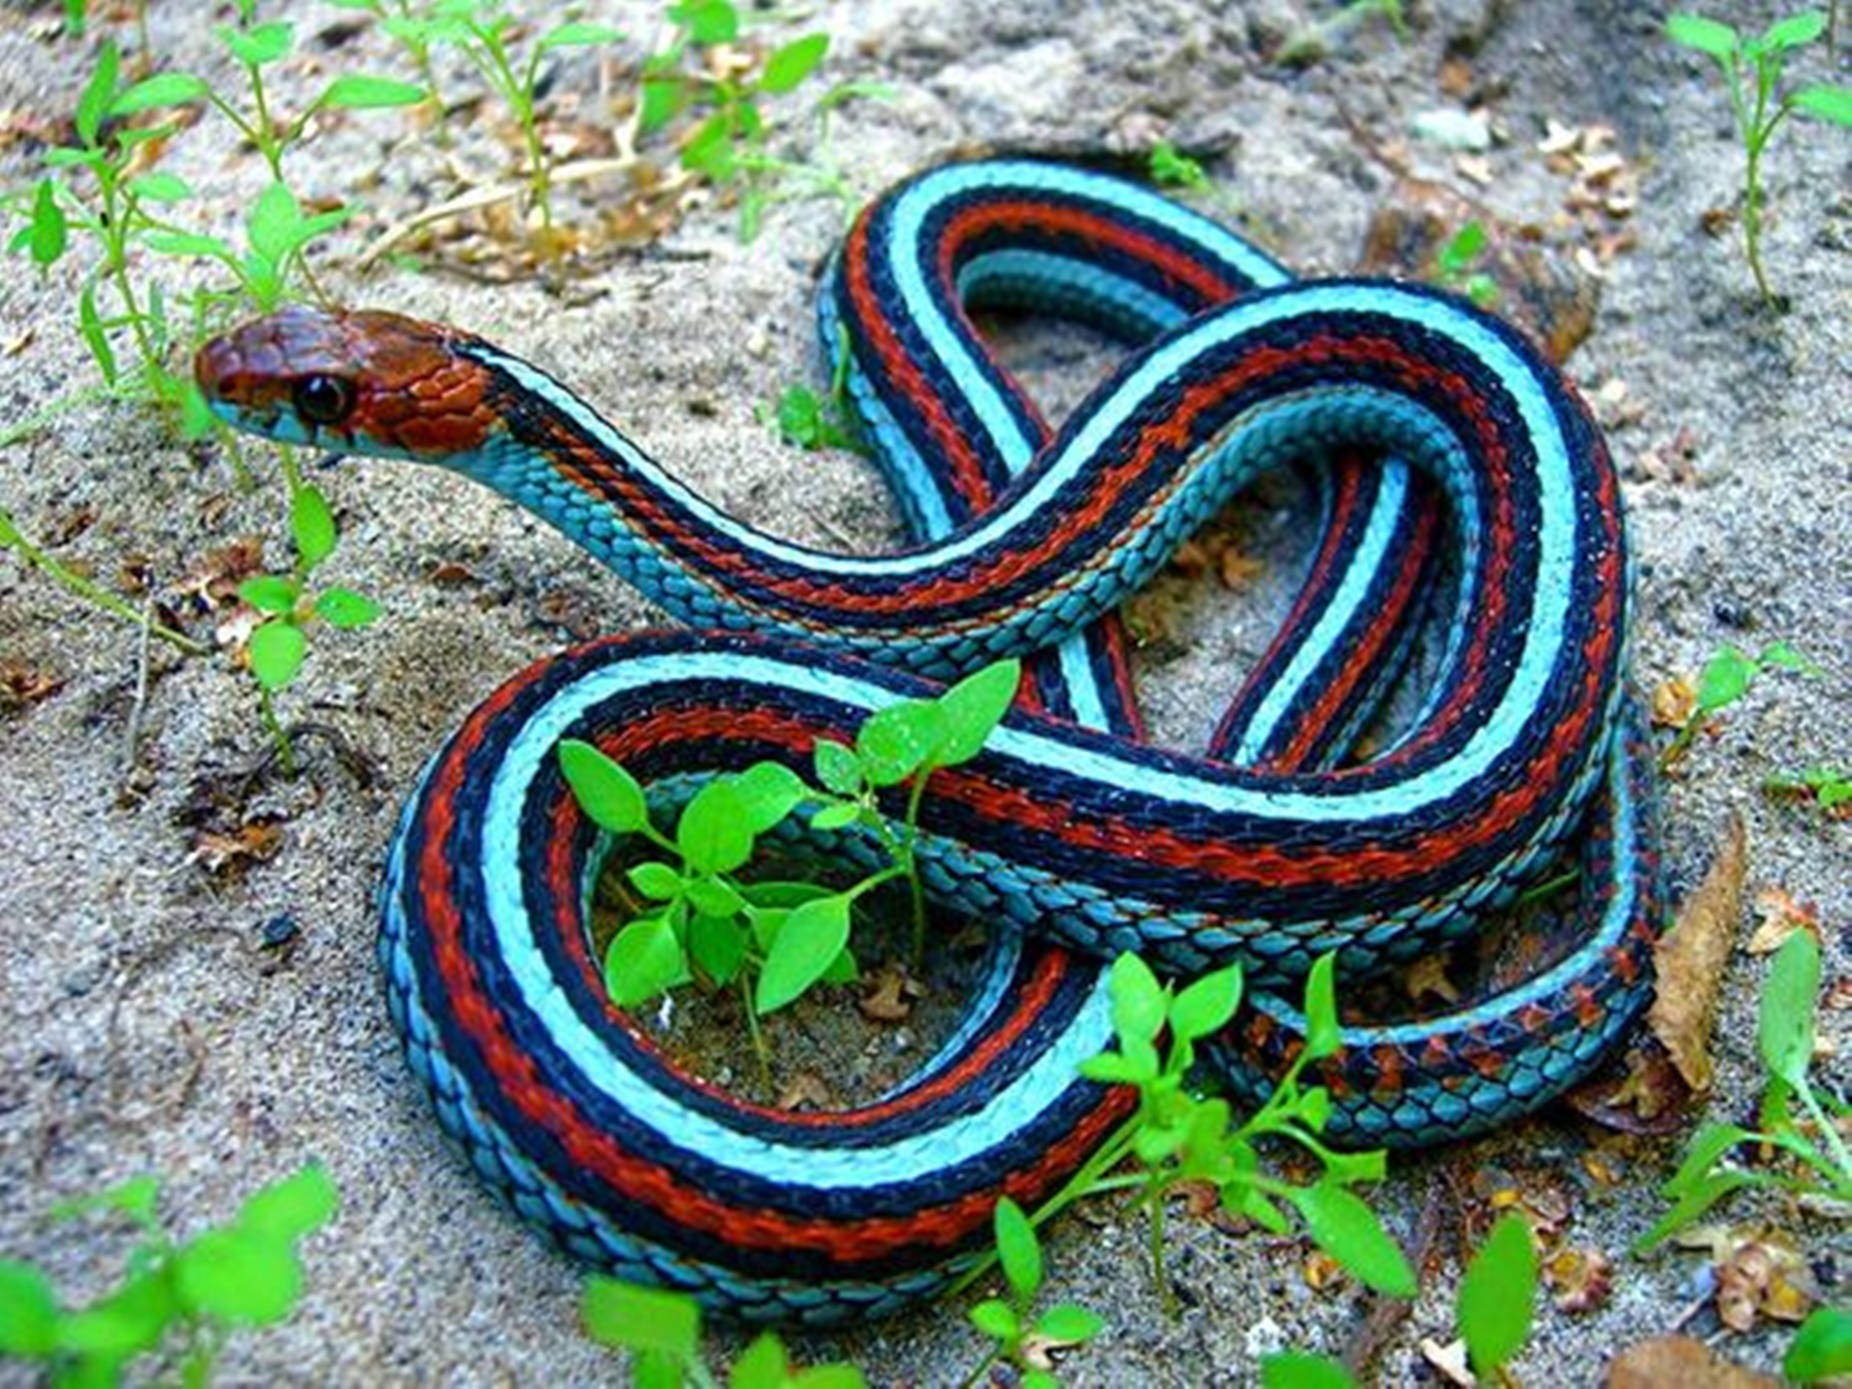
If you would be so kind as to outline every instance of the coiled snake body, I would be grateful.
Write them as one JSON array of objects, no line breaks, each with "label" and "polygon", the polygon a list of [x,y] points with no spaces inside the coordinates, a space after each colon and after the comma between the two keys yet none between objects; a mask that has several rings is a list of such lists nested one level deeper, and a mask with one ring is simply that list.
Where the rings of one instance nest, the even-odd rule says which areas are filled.
[{"label": "coiled snake body", "polygon": [[[630,1277],[681,1287],[748,1319],[829,1320],[888,1311],[943,1286],[974,1258],[999,1193],[1031,1206],[1058,1186],[1127,1112],[1127,1094],[1076,1079],[1075,1064],[1111,1041],[1101,962],[1128,948],[1183,974],[1238,960],[1253,984],[1286,985],[1332,949],[1346,978],[1472,933],[1567,853],[1578,863],[1580,942],[1568,957],[1492,999],[1447,1017],[1348,1028],[1345,1050],[1317,1073],[1338,1101],[1332,1130],[1352,1142],[1423,1143],[1476,1131],[1537,1105],[1579,1077],[1638,1011],[1658,901],[1644,762],[1626,691],[1627,564],[1617,480],[1599,435],[1573,392],[1519,335],[1466,303],[1428,289],[1374,281],[1299,282],[1227,230],[1142,188],[1076,169],[987,160],[932,170],[894,188],[862,215],[832,266],[822,303],[825,347],[846,350],[853,397],[914,541],[876,558],[817,553],[746,527],[693,494],[575,396],[529,364],[467,334],[388,315],[291,310],[215,341],[199,354],[198,378],[222,416],[272,438],[440,464],[474,477],[551,521],[693,630],[608,639],[545,660],[497,690],[431,761],[401,820],[382,893],[382,951],[394,1019],[441,1119],[486,1181],[567,1249]],[[922,809],[921,871],[935,900],[1008,928],[954,1038],[906,1084],[874,1103],[832,1114],[786,1114],[739,1101],[682,1070],[606,999],[583,929],[586,886],[601,851],[555,765],[561,737],[591,739],[656,787],[772,757],[802,768],[818,735],[848,738],[870,710],[1011,653],[1031,660],[1018,704],[975,762],[934,774]],[[1297,463],[1321,468],[1322,530],[1304,591],[1200,758],[1145,746],[1112,609],[1225,499],[1263,473]],[[966,310],[988,303],[1087,321],[1136,346],[1071,419],[1052,431],[974,333]],[[1345,761],[1426,608],[1440,604],[1446,636],[1435,681],[1405,733],[1361,765]],[[1261,996],[1218,1052],[1236,1074],[1295,1045],[1293,1009]]]}]

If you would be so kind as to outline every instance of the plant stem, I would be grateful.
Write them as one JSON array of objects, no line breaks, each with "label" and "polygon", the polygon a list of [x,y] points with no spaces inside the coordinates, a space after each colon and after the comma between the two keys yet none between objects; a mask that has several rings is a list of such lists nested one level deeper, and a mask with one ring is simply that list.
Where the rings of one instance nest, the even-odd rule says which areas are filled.
[{"label": "plant stem", "polygon": [[762,1090],[769,1095],[774,1083],[771,1067],[769,1048],[763,1034],[746,974],[743,969],[738,976],[741,1001],[755,1055],[758,1061]]},{"label": "plant stem", "polygon": [[292,777],[296,774],[297,766],[292,744],[275,711],[272,694],[269,688],[260,684],[259,689],[261,715],[277,750],[280,764],[284,775]]},{"label": "plant stem", "polygon": [[84,576],[70,569],[26,539],[17,529],[4,510],[0,510],[0,548],[12,548],[30,565],[94,605],[161,638],[190,655],[205,656],[209,650],[206,646],[158,623]]},{"label": "plant stem", "polygon": [[1173,1321],[1179,1316],[1179,1309],[1175,1293],[1164,1267],[1164,1182],[1155,1170],[1150,1176],[1145,1204],[1148,1208],[1148,1250],[1154,1287],[1166,1318]]}]

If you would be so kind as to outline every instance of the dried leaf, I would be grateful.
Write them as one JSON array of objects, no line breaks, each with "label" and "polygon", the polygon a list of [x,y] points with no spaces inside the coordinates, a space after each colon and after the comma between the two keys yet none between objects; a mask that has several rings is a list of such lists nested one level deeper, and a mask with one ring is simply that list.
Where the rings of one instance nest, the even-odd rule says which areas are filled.
[{"label": "dried leaf", "polygon": [[65,677],[52,675],[15,658],[0,659],[0,708],[13,709],[22,708],[41,701],[57,691],[65,682]]},{"label": "dried leaf", "polygon": [[787,1111],[795,1111],[800,1109],[823,1110],[837,1107],[833,1093],[822,1077],[813,1072],[805,1071],[792,1078],[780,1092],[775,1107]]},{"label": "dried leaf", "polygon": [[906,1021],[912,1015],[915,1000],[920,996],[920,988],[904,971],[891,964],[879,970],[871,980],[872,988],[858,999],[857,1006],[864,1017],[873,1022],[898,1023]]},{"label": "dried leaf", "polygon": [[1760,1316],[1798,1324],[1818,1299],[1818,1289],[1807,1261],[1785,1241],[1765,1237],[1734,1240],[1716,1265],[1717,1287],[1715,1301],[1720,1319],[1735,1331],[1745,1332],[1753,1328]]},{"label": "dried leaf", "polygon": [[1611,1130],[1638,1135],[1664,1135],[1681,1129],[1694,1092],[1675,1067],[1664,1047],[1649,1037],[1627,1050],[1622,1074],[1617,1078],[1605,1074],[1570,1091],[1565,1100],[1580,1115]]},{"label": "dried leaf", "polygon": [[1773,953],[1795,930],[1806,930],[1823,943],[1823,927],[1818,909],[1809,904],[1800,902],[1780,887],[1768,886],[1759,890],[1754,899],[1754,908],[1758,921],[1757,928],[1743,949],[1752,956]]},{"label": "dried leaf", "polygon": [[1719,1358],[1703,1342],[1685,1336],[1653,1338],[1623,1350],[1608,1367],[1607,1389],[1778,1389],[1779,1380]]},{"label": "dried leaf", "polygon": [[1564,1248],[1544,1263],[1542,1273],[1557,1309],[1571,1314],[1592,1312],[1606,1306],[1612,1294],[1612,1265],[1607,1256],[1598,1249]]},{"label": "dried leaf", "polygon": [[266,821],[257,821],[228,832],[207,830],[199,833],[185,863],[199,865],[215,877],[235,876],[254,863],[267,861],[275,856],[282,844],[283,832],[279,825]]},{"label": "dried leaf", "polygon": [[1746,860],[1746,837],[1741,816],[1733,816],[1706,878],[1681,907],[1674,925],[1655,946],[1656,989],[1648,1020],[1652,1034],[1662,1043],[1685,1081],[1699,1093],[1709,1089],[1713,1069],[1708,1051],[1722,975],[1733,945],[1741,913]]},{"label": "dried leaf", "polygon": [[1463,1389],[1473,1389],[1477,1382],[1469,1366],[1465,1342],[1457,1339],[1445,1344],[1425,1336],[1419,1343],[1422,1356],[1441,1378]]},{"label": "dried leaf", "polygon": [[1683,674],[1671,676],[1661,682],[1653,691],[1651,716],[1653,725],[1664,728],[1682,728],[1696,711],[1696,691],[1689,677]]}]

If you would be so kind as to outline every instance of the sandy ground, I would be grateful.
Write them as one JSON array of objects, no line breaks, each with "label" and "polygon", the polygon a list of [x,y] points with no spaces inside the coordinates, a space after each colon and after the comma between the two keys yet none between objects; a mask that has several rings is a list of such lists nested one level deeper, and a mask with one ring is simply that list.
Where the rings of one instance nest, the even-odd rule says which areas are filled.
[{"label": "sandy ground", "polygon": [[[203,778],[248,766],[264,748],[249,682],[223,659],[183,660],[157,648],[137,717],[137,635],[0,558],[0,655],[62,682],[53,695],[0,717],[0,1252],[39,1261],[78,1296],[113,1278],[127,1239],[45,1219],[51,1204],[149,1170],[163,1174],[172,1228],[202,1229],[259,1184],[320,1156],[345,1192],[339,1219],[308,1245],[309,1284],[298,1317],[228,1350],[225,1383],[618,1383],[620,1364],[576,1331],[578,1272],[487,1199],[444,1145],[405,1072],[381,1003],[368,898],[398,801],[423,756],[501,678],[570,637],[642,624],[646,606],[547,529],[458,480],[371,464],[326,475],[346,536],[328,577],[378,595],[389,615],[371,631],[319,641],[285,715],[332,725],[379,766],[361,785],[313,745],[307,777],[257,793],[246,814],[281,816],[281,851],[237,878],[216,878],[195,861],[187,814]],[[1261,58],[1299,13],[1293,4],[996,5],[887,2],[819,14],[835,39],[829,75],[891,82],[893,100],[846,109],[832,147],[861,195],[959,149],[1006,148],[1073,153],[1135,147],[1158,131],[1206,152],[1228,210],[1304,274],[1348,269],[1401,159],[1569,247],[1582,242],[1553,223],[1571,187],[1537,149],[1549,122],[1609,125],[1640,183],[1629,248],[1609,262],[1594,334],[1569,365],[1604,405],[1626,474],[1641,575],[1637,665],[1647,683],[1695,667],[1716,644],[1791,639],[1827,669],[1824,678],[1762,681],[1667,788],[1668,855],[1676,889],[1692,886],[1732,810],[1750,825],[1750,888],[1779,887],[1817,908],[1828,930],[1828,978],[1844,980],[1852,899],[1844,823],[1763,799],[1762,778],[1793,766],[1852,763],[1846,720],[1851,599],[1847,145],[1842,134],[1796,125],[1770,156],[1768,264],[1794,309],[1777,317],[1757,305],[1734,233],[1707,234],[1700,216],[1734,200],[1739,161],[1712,75],[1658,37],[1660,8],[1599,0],[1420,3],[1407,42],[1370,22],[1313,68],[1288,72]],[[797,454],[754,421],[753,407],[810,372],[812,273],[841,226],[825,201],[776,207],[760,240],[743,247],[724,208],[698,210],[653,249],[611,260],[560,299],[529,280],[500,286],[394,270],[360,280],[347,269],[365,233],[456,190],[437,150],[388,114],[336,123],[305,142],[290,168],[304,190],[358,198],[368,213],[318,260],[335,295],[459,321],[548,366],[636,433],[694,486],[752,522],[808,542],[879,547],[893,535],[876,481],[853,458]],[[1568,1243],[1614,1255],[1612,1296],[1592,1314],[1546,1313],[1518,1372],[1529,1383],[1592,1382],[1617,1349],[1683,1321],[1705,1294],[1696,1257],[1626,1258],[1624,1247],[1654,1217],[1673,1146],[1605,1136],[1558,1115],[1458,1151],[1399,1164],[1382,1206],[1405,1234],[1424,1200],[1436,1201],[1443,1234],[1412,1317],[1388,1338],[1382,1380],[1418,1379],[1420,1337],[1448,1335],[1463,1203],[1499,1175],[1564,1196]],[[1109,1330],[1066,1368],[1073,1383],[1248,1383],[1268,1349],[1340,1349],[1360,1316],[1355,1289],[1310,1290],[1301,1245],[1176,1221],[1173,1263],[1188,1309],[1167,1323],[1140,1273],[1140,1227],[1105,1207],[1068,1221],[1052,1242],[1053,1293],[1103,1309]],[[0,461],[0,504],[64,558],[111,582],[133,557],[166,596],[218,546],[258,533],[275,564],[286,554],[275,473],[242,492],[223,457],[189,458],[135,414],[81,409]],[[39,278],[18,259],[0,285],[0,357],[0,413],[10,420],[92,374],[71,325],[78,264]],[[880,1383],[956,1383],[981,1353],[959,1310],[947,1306],[815,1347],[857,1358]],[[0,13],[0,108],[48,120],[72,109],[89,62],[44,11]],[[1213,724],[1219,664],[1256,655],[1265,632],[1238,626],[1150,662],[1159,726],[1186,744]],[[167,165],[194,182],[219,231],[264,182],[260,161],[211,120],[173,140]],[[1440,85],[1445,53],[1459,52],[1497,133],[1476,191],[1453,152],[1409,138],[1417,114],[1462,104]],[[1752,1006],[1761,964],[1738,959],[1718,1034],[1716,1115],[1746,1115],[1757,1083]],[[1010,350],[1055,400],[1072,399],[1100,367],[1100,349],[1057,332],[1028,332]],[[218,73],[203,5],[155,6],[154,43],[176,66]],[[370,33],[316,62],[394,70]],[[1836,1232],[1770,1205],[1759,1208],[1825,1256]],[[1785,1332],[1727,1339],[1730,1356],[1771,1366]],[[29,140],[0,147],[5,186],[36,176]],[[563,63],[557,87],[594,110],[591,64]],[[264,949],[260,931],[281,916],[301,932],[292,950]],[[1681,430],[1691,443],[1689,478],[1656,462]],[[304,36],[323,34],[338,12],[303,6]],[[493,172],[492,147],[476,136],[461,156]],[[287,94],[316,80],[297,63],[282,81]],[[124,757],[133,717],[142,729],[135,768]]]}]

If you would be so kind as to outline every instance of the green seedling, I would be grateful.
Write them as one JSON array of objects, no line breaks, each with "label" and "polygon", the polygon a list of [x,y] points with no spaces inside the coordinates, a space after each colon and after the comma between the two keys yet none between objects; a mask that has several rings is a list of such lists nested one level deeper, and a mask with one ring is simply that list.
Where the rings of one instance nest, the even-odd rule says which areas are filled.
[{"label": "green seedling", "polygon": [[[1635,1252],[1644,1252],[1699,1218],[1724,1196],[1743,1188],[1774,1188],[1797,1194],[1816,1194],[1841,1203],[1852,1201],[1852,1159],[1837,1125],[1852,1108],[1817,1093],[1807,1079],[1815,1044],[1815,1013],[1821,973],[1821,948],[1809,932],[1797,929],[1774,955],[1760,1002],[1757,1046],[1768,1077],[1757,1131],[1730,1124],[1706,1123],[1694,1134],[1682,1165],[1661,1189],[1673,1207],[1636,1242]],[[1728,1164],[1725,1159],[1743,1147],[1768,1149],[1791,1161],[1782,1169],[1743,1168]],[[1809,1120],[1804,1124],[1793,1111],[1797,1101]]]},{"label": "green seedling", "polygon": [[1058,1304],[1035,1316],[1031,1311],[1044,1279],[1043,1255],[1032,1222],[1008,1196],[1000,1198],[993,1216],[996,1255],[1011,1296],[987,1299],[969,1308],[968,1319],[977,1329],[996,1343],[990,1354],[964,1379],[961,1389],[973,1389],[1000,1359],[1014,1366],[1022,1389],[1055,1389],[1059,1382],[1049,1365],[1049,1351],[1078,1346],[1096,1337],[1105,1324],[1097,1313],[1075,1304]]},{"label": "green seedling", "polygon": [[413,0],[329,0],[335,7],[370,14],[378,21],[382,31],[399,43],[411,58],[431,111],[436,119],[439,139],[447,143],[447,135],[441,123],[447,108],[441,91],[432,57],[433,48],[441,39],[445,22],[414,7]]},{"label": "green seedling", "polygon": [[238,1328],[271,1325],[289,1316],[303,1289],[297,1243],[332,1218],[337,1200],[334,1185],[320,1166],[312,1164],[252,1195],[232,1223],[178,1243],[162,1229],[156,1215],[158,1181],[148,1176],[56,1210],[54,1216],[70,1219],[101,1213],[126,1216],[141,1234],[118,1289],[82,1308],[65,1308],[47,1276],[33,1264],[0,1260],[0,1355],[37,1365],[52,1385],[73,1388],[116,1384],[136,1359],[156,1352],[180,1366],[180,1384],[204,1386],[228,1336]]},{"label": "green seedling", "polygon": [[[795,385],[784,390],[770,418],[782,440],[808,451],[835,448],[866,454],[850,396],[849,383],[852,360],[846,332],[839,327],[835,364],[828,393],[822,396],[807,386]],[[762,423],[767,422],[767,413],[762,405],[757,411]]]},{"label": "green seedling", "polygon": [[214,25],[213,33],[246,74],[251,105],[241,110],[229,97],[199,78],[174,78],[193,84],[192,98],[204,100],[218,110],[265,159],[273,180],[283,182],[282,160],[318,113],[329,110],[367,110],[415,105],[427,100],[428,92],[417,85],[361,74],[343,74],[336,77],[291,120],[273,111],[273,100],[265,84],[265,71],[286,59],[295,47],[295,25],[288,21],[255,22],[256,0],[235,0],[240,25]]},{"label": "green seedling", "polygon": [[[1528,1224],[1513,1212],[1497,1220],[1487,1238],[1464,1272],[1458,1293],[1456,1324],[1478,1383],[1507,1383],[1503,1368],[1529,1339],[1540,1271]],[[1356,1380],[1342,1363],[1324,1356],[1297,1353],[1269,1356],[1262,1362],[1262,1383],[1265,1389],[1356,1389]]]},{"label": "green seedling", "polygon": [[1687,13],[1672,14],[1666,21],[1666,35],[1674,42],[1709,56],[1716,63],[1728,94],[1734,125],[1745,156],[1742,221],[1745,253],[1763,303],[1773,308],[1778,303],[1762,265],[1761,246],[1765,201],[1761,175],[1762,161],[1772,137],[1790,115],[1805,115],[1843,126],[1852,125],[1852,88],[1830,84],[1813,84],[1786,91],[1782,86],[1783,69],[1789,54],[1816,42],[1827,31],[1827,17],[1819,11],[1806,11],[1772,23],[1759,36],[1747,38],[1726,23]]},{"label": "green seedling", "polygon": [[156,622],[147,614],[138,611],[125,601],[64,564],[25,537],[5,510],[0,507],[0,549],[11,549],[28,565],[44,574],[76,595],[100,609],[133,624],[190,655],[207,655],[208,648],[186,636]]},{"label": "green seedling", "polygon": [[1462,294],[1478,307],[1489,310],[1500,297],[1497,283],[1488,272],[1475,267],[1484,254],[1488,236],[1482,223],[1474,220],[1467,223],[1436,252],[1434,275],[1436,283]]},{"label": "green seedling", "polygon": [[[1035,1216],[1038,1225],[1081,1196],[1131,1189],[1147,1211],[1151,1274],[1167,1313],[1175,1314],[1174,1294],[1163,1267],[1165,1200],[1181,1183],[1206,1182],[1218,1189],[1223,1207],[1279,1235],[1288,1231],[1287,1208],[1295,1210],[1315,1242],[1367,1286],[1398,1296],[1413,1296],[1414,1279],[1405,1257],[1369,1207],[1349,1187],[1384,1176],[1383,1152],[1339,1153],[1319,1141],[1332,1105],[1326,1089],[1300,1083],[1305,1066],[1334,1053],[1341,1043],[1333,990],[1334,958],[1322,957],[1307,976],[1304,1038],[1300,1052],[1260,1109],[1236,1125],[1227,1099],[1200,1096],[1188,1087],[1197,1043],[1226,1027],[1239,1005],[1243,982],[1237,965],[1204,976],[1178,991],[1159,982],[1142,960],[1128,953],[1113,963],[1109,983],[1117,1048],[1083,1063],[1081,1075],[1098,1082],[1136,1087],[1139,1109]],[[1276,1178],[1262,1166],[1257,1145],[1269,1137],[1289,1141],[1319,1159],[1321,1174],[1309,1185]],[[1122,1174],[1114,1170],[1130,1158],[1138,1170]]]},{"label": "green seedling", "polygon": [[1195,159],[1181,152],[1169,140],[1160,140],[1151,150],[1148,157],[1148,173],[1153,182],[1162,187],[1176,187],[1199,193],[1209,193],[1212,189],[1212,183],[1202,164]]},{"label": "green seedling", "polygon": [[380,615],[378,604],[353,590],[338,586],[312,591],[308,583],[313,571],[331,555],[339,538],[336,523],[326,499],[313,487],[296,481],[292,488],[290,524],[296,553],[295,565],[288,574],[269,574],[248,579],[239,586],[239,595],[264,617],[252,633],[247,650],[248,663],[259,689],[261,714],[274,743],[285,774],[294,774],[295,762],[292,744],[275,711],[274,696],[296,679],[307,652],[309,630],[318,621],[342,630],[367,626]]},{"label": "green seedling", "polygon": [[620,41],[623,35],[611,26],[577,21],[561,22],[520,43],[521,23],[503,10],[500,0],[446,0],[438,5],[428,26],[414,21],[394,27],[401,37],[415,33],[424,45],[449,44],[462,52],[516,119],[522,137],[529,190],[545,229],[553,227],[554,213],[551,201],[553,161],[541,137],[538,102],[544,59],[566,48],[599,46]]},{"label": "green seedling", "polygon": [[[760,1057],[766,1056],[756,1019],[794,1001],[817,982],[845,981],[857,975],[849,938],[853,907],[879,886],[905,879],[912,890],[915,956],[924,946],[924,895],[915,860],[921,799],[932,772],[974,758],[1009,706],[1021,675],[1018,662],[1004,662],[977,672],[932,699],[908,699],[875,712],[861,725],[853,746],[823,739],[814,749],[815,788],[784,764],[765,762],[706,781],[682,806],[672,835],[654,825],[644,789],[624,768],[588,742],[564,739],[559,750],[561,769],[587,816],[608,833],[638,837],[667,855],[634,863],[626,872],[628,884],[643,907],[613,938],[605,958],[607,988],[618,1005],[632,1007],[697,977],[715,986],[738,985]],[[806,806],[813,831],[865,833],[885,852],[889,864],[841,891],[806,882],[744,880],[759,840]],[[904,812],[895,826],[880,801],[883,792],[905,794]]]},{"label": "green seedling", "polygon": [[[706,112],[680,142],[680,166],[718,186],[739,187],[741,240],[751,241],[759,229],[765,208],[776,198],[798,195],[794,190],[825,192],[847,203],[851,199],[846,178],[827,163],[780,160],[767,152],[763,98],[793,92],[818,69],[828,50],[829,36],[821,32],[803,35],[770,51],[759,63],[740,71],[734,64],[712,61],[716,51],[737,41],[742,26],[739,11],[729,0],[681,0],[666,11],[676,30],[667,46],[644,63],[638,113],[638,132],[645,136],[660,132],[687,111]],[[852,97],[878,95],[883,89],[867,84],[842,84],[823,96],[817,109],[824,123],[819,142],[827,140],[827,112]]]},{"label": "green seedling", "polygon": [[[191,431],[205,428],[206,411],[188,376],[168,369],[173,341],[166,299],[158,282],[145,283],[137,276],[134,250],[163,225],[155,210],[184,200],[192,192],[180,177],[160,170],[137,172],[146,145],[166,139],[177,127],[171,124],[132,128],[123,122],[131,115],[183,105],[199,98],[191,80],[167,73],[125,86],[117,46],[105,42],[72,119],[77,144],[53,148],[44,157],[49,172],[33,189],[26,224],[11,238],[10,249],[25,253],[42,268],[54,264],[68,251],[73,230],[95,242],[99,259],[77,294],[77,326],[111,395],[150,401],[180,417]],[[127,334],[134,351],[125,363],[115,346],[118,334]],[[99,303],[99,290],[107,286],[115,305]]]},{"label": "green seedling", "polygon": [[[607,1277],[593,1277],[586,1282],[580,1311],[587,1335],[595,1342],[630,1353],[630,1383],[637,1389],[719,1389],[722,1381],[709,1370],[701,1349],[702,1326],[700,1306],[687,1294],[637,1286]],[[786,1348],[775,1332],[763,1331],[741,1352],[724,1381],[729,1389],[862,1389],[865,1380],[860,1370],[849,1363],[793,1368]]]},{"label": "green seedling", "polygon": [[1730,644],[1719,646],[1700,671],[1693,694],[1693,708],[1661,756],[1660,769],[1669,769],[1684,757],[1695,740],[1717,713],[1742,699],[1759,676],[1776,668],[1818,678],[1824,672],[1788,642],[1779,641],[1768,644],[1754,657]]},{"label": "green seedling", "polygon": [[1763,784],[1765,794],[1778,799],[1804,801],[1829,814],[1845,814],[1845,808],[1852,805],[1852,773],[1828,767],[1814,767],[1797,772],[1783,773],[1766,779]]},{"label": "green seedling", "polygon": [[1276,55],[1276,61],[1289,66],[1309,65],[1323,58],[1346,32],[1374,15],[1382,15],[1399,39],[1406,40],[1409,34],[1402,0],[1351,0],[1334,13],[1308,26],[1286,42]]}]

